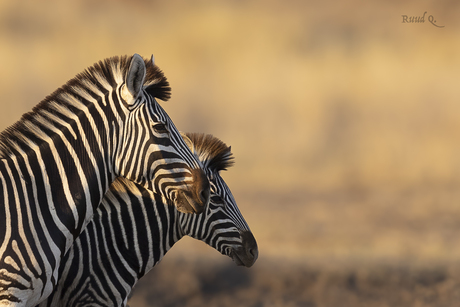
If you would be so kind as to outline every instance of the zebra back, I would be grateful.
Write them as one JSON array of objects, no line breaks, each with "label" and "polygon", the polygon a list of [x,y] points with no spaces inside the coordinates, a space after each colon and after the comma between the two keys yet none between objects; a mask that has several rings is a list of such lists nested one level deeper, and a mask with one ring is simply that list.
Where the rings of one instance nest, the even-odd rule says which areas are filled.
[{"label": "zebra back", "polygon": [[58,287],[42,306],[125,306],[129,295],[136,282],[157,264],[172,246],[185,235],[204,241],[224,255],[231,257],[237,265],[252,266],[258,255],[257,244],[246,222],[241,214],[231,193],[219,172],[233,165],[233,157],[228,147],[218,139],[208,135],[196,134],[187,134],[188,141],[195,155],[200,158],[211,185],[211,200],[202,215],[192,215],[181,213],[164,198],[122,178],[116,180],[105,197],[101,205],[97,210],[93,219],[69,251],[61,266]]}]

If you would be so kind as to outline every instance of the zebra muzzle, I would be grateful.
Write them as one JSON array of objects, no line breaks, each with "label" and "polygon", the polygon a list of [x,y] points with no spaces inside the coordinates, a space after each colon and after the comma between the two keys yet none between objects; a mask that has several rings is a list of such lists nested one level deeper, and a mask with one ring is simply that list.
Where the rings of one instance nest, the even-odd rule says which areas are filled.
[{"label": "zebra muzzle", "polygon": [[251,267],[254,264],[258,257],[258,248],[257,243],[251,231],[242,231],[240,235],[242,240],[241,246],[235,247],[232,248],[231,257],[235,263],[239,266]]}]

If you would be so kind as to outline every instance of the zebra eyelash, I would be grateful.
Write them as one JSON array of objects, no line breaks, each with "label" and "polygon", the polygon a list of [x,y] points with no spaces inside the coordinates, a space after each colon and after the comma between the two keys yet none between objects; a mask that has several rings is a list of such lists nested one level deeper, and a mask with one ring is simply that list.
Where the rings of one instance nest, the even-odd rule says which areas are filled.
[{"label": "zebra eyelash", "polygon": [[212,197],[211,195],[211,200],[214,204],[219,205],[225,205],[225,201],[218,195],[213,195]]},{"label": "zebra eyelash", "polygon": [[168,128],[166,124],[162,123],[152,123],[152,128],[156,133],[161,134],[168,134],[170,133]]}]

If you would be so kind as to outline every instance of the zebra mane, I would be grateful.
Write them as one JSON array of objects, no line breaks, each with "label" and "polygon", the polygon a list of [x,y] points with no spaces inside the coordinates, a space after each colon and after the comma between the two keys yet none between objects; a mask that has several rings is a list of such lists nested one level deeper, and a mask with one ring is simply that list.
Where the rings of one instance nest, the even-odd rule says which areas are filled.
[{"label": "zebra mane", "polygon": [[[54,93],[50,95],[50,97],[54,96],[63,90],[67,91],[70,86],[79,86],[85,88],[85,81],[89,81],[94,84],[99,85],[101,77],[104,79],[114,88],[120,83],[124,82],[124,78],[129,68],[132,56],[123,56],[119,57],[117,56],[105,59],[96,63],[92,66],[87,68],[84,72],[79,74],[65,85]],[[167,102],[171,96],[171,88],[167,79],[161,69],[152,62],[152,59],[147,59],[143,58],[146,66],[146,74],[143,86],[144,86],[144,90],[154,97]]]},{"label": "zebra mane", "polygon": [[231,147],[227,145],[219,139],[209,134],[197,133],[186,133],[186,135],[191,141],[193,145],[193,152],[199,159],[202,163],[204,167],[216,172],[224,170],[234,165],[234,159],[233,155],[231,151]]},{"label": "zebra mane", "polygon": [[[99,61],[71,79],[64,85],[56,90],[39,103],[29,112],[23,114],[20,120],[10,126],[0,133],[0,158],[4,158],[12,153],[12,149],[23,139],[23,135],[28,133],[31,128],[31,123],[36,123],[48,113],[55,113],[60,108],[66,108],[68,104],[65,97],[69,95],[78,97],[79,91],[87,91],[91,92],[95,90],[105,93],[109,90],[113,89],[119,84],[124,83],[125,76],[129,68],[132,56],[124,56],[120,57],[116,56]],[[144,59],[146,67],[146,76],[144,82],[144,90],[152,96],[161,100],[166,101],[171,97],[171,88],[164,74],[152,61],[152,59]]]},{"label": "zebra mane", "polygon": [[[53,96],[61,90],[67,90],[70,85],[84,87],[85,80],[91,81],[94,84],[99,84],[101,75],[114,88],[120,83],[124,82],[124,78],[131,62],[132,56],[127,56],[125,55],[120,57],[116,56],[100,61],[89,67],[82,73],[78,74],[75,78],[70,80],[65,86],[50,95]],[[146,59],[144,58],[146,73],[144,81],[144,90],[154,97],[167,102],[171,96],[171,87],[162,70],[150,59]]]}]

